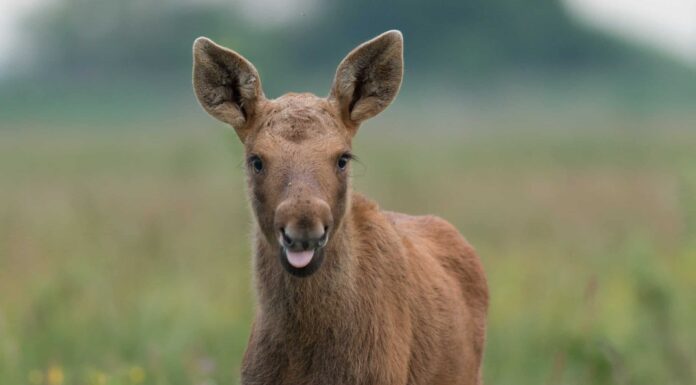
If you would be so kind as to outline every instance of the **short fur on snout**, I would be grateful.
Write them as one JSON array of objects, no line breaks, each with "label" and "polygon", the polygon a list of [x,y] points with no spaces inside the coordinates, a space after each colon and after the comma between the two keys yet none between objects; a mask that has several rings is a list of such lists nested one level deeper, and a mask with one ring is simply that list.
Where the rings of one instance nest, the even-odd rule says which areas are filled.
[{"label": "short fur on snout", "polygon": [[397,96],[403,75],[403,37],[399,31],[389,31],[355,48],[339,65],[328,97],[290,93],[273,100],[265,97],[258,72],[250,62],[237,53],[203,37],[194,41],[193,89],[202,107],[213,117],[232,126],[245,147],[249,199],[256,219],[253,262],[258,306],[242,368],[242,384],[260,384],[480,384],[488,301],[487,281],[477,254],[452,225],[434,216],[415,217],[381,210],[373,201],[351,191],[349,174],[353,138],[362,122],[382,112]]}]

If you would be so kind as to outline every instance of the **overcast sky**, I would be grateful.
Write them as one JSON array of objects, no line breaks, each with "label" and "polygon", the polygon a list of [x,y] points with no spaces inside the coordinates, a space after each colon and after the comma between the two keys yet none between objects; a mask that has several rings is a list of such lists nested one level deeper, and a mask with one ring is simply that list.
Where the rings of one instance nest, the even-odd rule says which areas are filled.
[{"label": "overcast sky", "polygon": [[[564,2],[570,12],[583,22],[603,31],[621,36],[634,42],[646,44],[684,61],[696,66],[696,0],[558,0]],[[20,33],[20,20],[36,7],[45,6],[56,0],[0,0],[0,73],[4,72],[11,64],[11,59],[21,38]],[[297,9],[306,9],[317,0],[237,0],[244,4],[242,8],[248,11],[249,16],[264,15],[264,19],[256,20],[261,23],[282,23],[290,18],[302,16],[301,14],[295,15]],[[183,2],[216,2],[225,0],[177,0]]]},{"label": "overcast sky", "polygon": [[19,32],[21,19],[35,7],[45,4],[52,0],[0,0],[0,73],[2,73],[10,63],[10,57],[15,49],[17,43],[20,39]]},{"label": "overcast sky", "polygon": [[644,43],[696,66],[696,0],[563,0],[571,13],[584,22],[594,27],[639,43]]}]

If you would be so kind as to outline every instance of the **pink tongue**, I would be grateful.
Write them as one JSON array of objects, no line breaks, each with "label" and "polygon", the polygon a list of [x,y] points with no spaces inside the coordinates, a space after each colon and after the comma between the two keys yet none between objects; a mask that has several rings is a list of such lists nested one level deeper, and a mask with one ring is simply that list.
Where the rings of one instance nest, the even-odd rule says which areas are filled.
[{"label": "pink tongue", "polygon": [[302,268],[308,265],[311,261],[313,257],[314,250],[303,251],[297,252],[293,252],[286,249],[286,253],[288,261],[293,267],[298,268]]}]

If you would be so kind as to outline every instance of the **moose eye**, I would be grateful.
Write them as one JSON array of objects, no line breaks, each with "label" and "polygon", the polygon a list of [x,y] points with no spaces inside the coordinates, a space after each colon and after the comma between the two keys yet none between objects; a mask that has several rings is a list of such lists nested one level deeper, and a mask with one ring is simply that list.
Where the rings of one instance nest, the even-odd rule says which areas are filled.
[{"label": "moose eye", "polygon": [[337,166],[339,170],[345,170],[349,162],[353,157],[350,153],[343,153],[339,158],[337,162]]},{"label": "moose eye", "polygon": [[263,161],[259,157],[254,155],[250,157],[248,162],[249,162],[250,167],[254,170],[254,172],[258,174],[259,173],[263,170]]}]

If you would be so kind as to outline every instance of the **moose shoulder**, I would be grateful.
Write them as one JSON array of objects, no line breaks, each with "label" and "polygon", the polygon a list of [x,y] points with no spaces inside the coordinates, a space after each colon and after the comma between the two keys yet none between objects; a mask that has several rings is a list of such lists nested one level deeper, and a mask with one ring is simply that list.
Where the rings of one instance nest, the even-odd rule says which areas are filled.
[{"label": "moose shoulder", "polygon": [[259,76],[254,66],[240,55],[203,37],[194,42],[193,88],[201,106],[214,117],[232,126],[245,146],[249,199],[255,216],[253,265],[258,302],[250,339],[242,367],[242,384],[260,384],[480,384],[488,301],[487,282],[478,256],[454,227],[442,219],[431,216],[417,217],[383,211],[373,202],[351,190],[349,176],[353,136],[362,122],[384,110],[398,94],[403,72],[403,38],[399,31],[389,31],[355,48],[340,64],[328,97],[291,93],[273,100],[265,98]]}]

